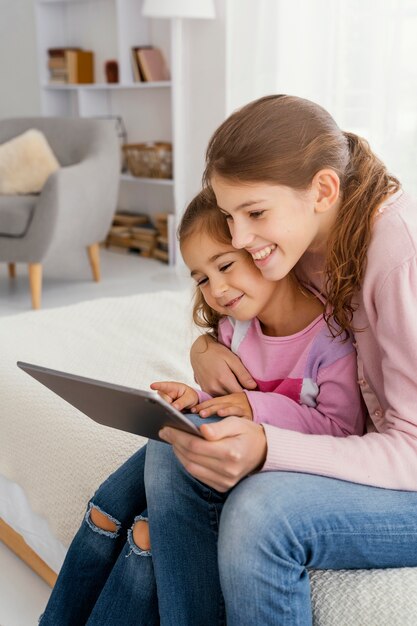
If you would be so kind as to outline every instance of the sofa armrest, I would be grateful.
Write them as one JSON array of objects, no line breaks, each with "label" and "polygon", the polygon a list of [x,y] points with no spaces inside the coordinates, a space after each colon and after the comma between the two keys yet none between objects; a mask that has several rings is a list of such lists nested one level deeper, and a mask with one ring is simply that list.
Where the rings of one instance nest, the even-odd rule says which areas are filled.
[{"label": "sofa armrest", "polygon": [[78,246],[85,246],[102,240],[107,233],[114,213],[116,209],[119,184],[119,165],[115,158],[113,163],[108,163],[105,158],[89,157],[77,164],[61,168],[52,174],[47,181],[40,195],[36,208],[36,213],[52,216],[55,211],[54,222],[54,245],[73,245],[75,239]]}]

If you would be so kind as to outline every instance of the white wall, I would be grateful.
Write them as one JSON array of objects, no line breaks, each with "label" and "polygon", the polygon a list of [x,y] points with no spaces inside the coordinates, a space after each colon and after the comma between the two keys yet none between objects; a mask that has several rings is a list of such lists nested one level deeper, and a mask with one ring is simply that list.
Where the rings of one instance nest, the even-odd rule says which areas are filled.
[{"label": "white wall", "polygon": [[40,115],[40,100],[37,67],[34,11],[33,0],[0,0],[0,118],[22,116]]},{"label": "white wall", "polygon": [[185,147],[184,162],[186,162],[187,176],[186,200],[189,201],[200,189],[202,175],[205,163],[205,153],[208,142],[212,134],[227,115],[226,104],[227,99],[226,80],[226,54],[225,37],[226,29],[224,5],[223,0],[216,0],[216,20],[196,20],[190,19],[184,21],[183,36],[184,109],[182,125]]}]

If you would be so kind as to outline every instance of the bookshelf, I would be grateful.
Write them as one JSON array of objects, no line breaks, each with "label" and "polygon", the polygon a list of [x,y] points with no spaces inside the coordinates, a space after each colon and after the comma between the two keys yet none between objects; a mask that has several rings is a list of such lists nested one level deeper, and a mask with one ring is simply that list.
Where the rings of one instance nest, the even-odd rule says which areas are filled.
[{"label": "bookshelf", "polygon": [[[185,190],[180,190],[178,181],[184,180],[181,171],[183,165],[177,157],[184,152],[179,144],[182,136],[174,126],[181,124],[180,113],[174,107],[175,75],[169,81],[149,82],[135,82],[132,66],[131,50],[132,46],[151,45],[161,49],[169,67],[176,52],[172,36],[172,20],[147,18],[142,15],[142,0],[34,0],[36,21],[38,64],[42,115],[49,116],[89,117],[121,117],[126,128],[128,144],[155,141],[173,142],[173,158],[175,171],[173,180],[135,177],[126,172],[120,174],[119,210],[154,215],[165,212],[175,216],[170,222],[173,237],[179,216],[188,198]],[[48,49],[75,47],[94,51],[94,70],[95,82],[90,84],[49,84]],[[118,64],[119,83],[106,83],[105,64],[107,60],[116,60]],[[171,261],[176,260],[172,254]]]}]

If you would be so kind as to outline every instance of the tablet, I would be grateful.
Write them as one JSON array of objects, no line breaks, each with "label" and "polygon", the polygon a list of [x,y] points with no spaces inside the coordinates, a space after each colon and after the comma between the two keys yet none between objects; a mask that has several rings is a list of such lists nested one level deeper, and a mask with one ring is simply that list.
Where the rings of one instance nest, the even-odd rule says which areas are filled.
[{"label": "tablet", "polygon": [[197,426],[183,414],[174,408],[156,392],[136,389],[84,377],[32,364],[18,361],[17,366],[96,422],[101,424],[160,441],[158,433],[163,426],[170,426],[198,436],[202,436]]}]

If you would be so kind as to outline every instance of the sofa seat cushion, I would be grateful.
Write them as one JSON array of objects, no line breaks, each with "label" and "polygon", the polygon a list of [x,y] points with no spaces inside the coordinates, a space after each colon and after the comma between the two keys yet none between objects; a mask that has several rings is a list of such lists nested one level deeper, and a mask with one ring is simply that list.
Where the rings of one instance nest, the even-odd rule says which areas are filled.
[{"label": "sofa seat cushion", "polygon": [[38,199],[38,195],[13,196],[0,196],[0,236],[17,237],[23,237],[27,231],[34,209],[36,203]]}]

